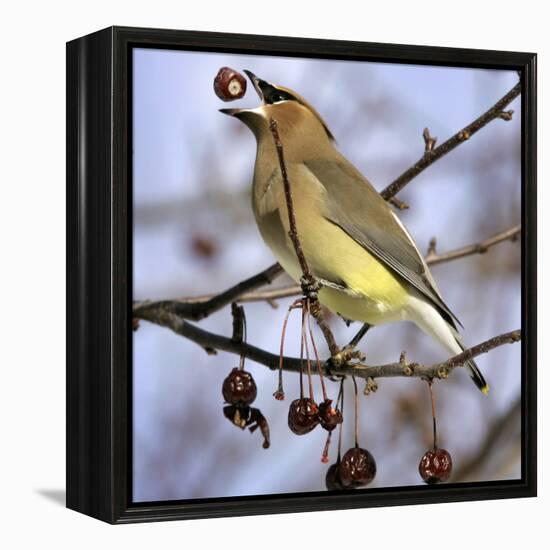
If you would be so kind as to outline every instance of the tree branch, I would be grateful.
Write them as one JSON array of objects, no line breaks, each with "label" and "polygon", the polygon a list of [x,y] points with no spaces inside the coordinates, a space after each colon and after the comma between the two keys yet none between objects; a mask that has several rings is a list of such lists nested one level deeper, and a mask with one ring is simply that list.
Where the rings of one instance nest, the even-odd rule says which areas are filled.
[{"label": "tree branch", "polygon": [[[242,282],[219,294],[209,294],[201,296],[177,298],[173,300],[153,301],[135,301],[134,306],[134,311],[138,311],[144,307],[155,307],[173,302],[184,304],[190,304],[194,307],[183,307],[178,309],[178,314],[189,320],[200,320],[208,315],[213,303],[217,306],[212,312],[217,310],[233,301],[244,302],[271,301],[283,298],[299,295],[301,291],[300,285],[289,285],[281,288],[262,290],[253,290],[270,283],[262,282],[263,274],[269,272],[272,278],[276,277],[283,270],[277,263],[261,273]],[[436,253],[435,238],[430,241],[430,247],[425,258],[428,265],[435,265],[473,255],[486,253],[494,245],[507,241],[517,241],[521,232],[521,227],[517,225],[498,233],[478,243],[472,244],[440,254]],[[198,307],[194,304],[206,304],[203,310],[201,306]],[[224,300],[228,301],[220,306]]]},{"label": "tree branch", "polygon": [[[334,367],[330,359],[320,364],[324,375],[351,375],[366,379],[371,378],[394,377],[446,378],[451,370],[462,365],[468,360],[507,343],[518,342],[521,338],[521,330],[516,330],[490,339],[461,353],[444,362],[431,365],[422,365],[418,363],[408,363],[404,360],[379,366],[370,366],[359,363],[355,364],[348,364]],[[136,317],[170,329],[177,334],[196,343],[206,349],[214,349],[240,355],[274,370],[279,368],[280,356],[261,349],[247,343],[234,340],[202,329],[188,322],[182,317],[165,307],[159,305],[155,308],[143,308],[134,313]],[[300,373],[301,359],[284,356],[283,361],[283,371]]]},{"label": "tree branch", "polygon": [[244,293],[271,283],[273,279],[282,272],[282,267],[276,263],[259,273],[231,287],[222,293],[213,295],[202,301],[191,301],[171,300],[153,301],[147,300],[134,302],[133,309],[134,316],[138,317],[140,311],[161,307],[165,308],[173,312],[186,319],[197,321],[204,319],[213,313],[223,308],[239,298]]},{"label": "tree branch", "polygon": [[503,111],[504,108],[521,93],[521,84],[519,81],[509,92],[498,101],[487,111],[470,124],[455,134],[446,141],[434,149],[435,140],[430,147],[428,139],[432,139],[426,128],[424,132],[425,151],[422,157],[411,167],[404,172],[384,189],[380,194],[384,199],[389,200],[405,187],[409,182],[417,176],[429,166],[467,140],[482,128],[495,119],[511,120],[513,111]]}]

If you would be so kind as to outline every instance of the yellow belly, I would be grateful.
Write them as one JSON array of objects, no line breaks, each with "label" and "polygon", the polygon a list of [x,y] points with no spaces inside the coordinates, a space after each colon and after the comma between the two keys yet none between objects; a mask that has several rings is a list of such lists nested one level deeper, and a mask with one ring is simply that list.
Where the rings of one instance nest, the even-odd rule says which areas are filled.
[{"label": "yellow belly", "polygon": [[[346,287],[346,292],[328,287],[321,288],[319,300],[331,310],[348,319],[368,323],[373,325],[400,320],[408,298],[406,284],[381,262],[339,228],[320,215],[315,215],[315,209],[295,209],[300,242],[309,266],[315,276]],[[298,283],[302,273],[284,222],[276,211],[257,220],[263,237],[285,270]]]},{"label": "yellow belly", "polygon": [[[385,300],[374,300],[365,294],[360,297],[354,297],[337,290],[325,287],[320,291],[319,298],[320,302],[331,310],[337,313],[348,320],[358,321],[372,325],[377,325],[402,320],[403,306],[395,308],[395,302],[391,305]],[[404,300],[399,297],[399,301],[404,304]]]}]

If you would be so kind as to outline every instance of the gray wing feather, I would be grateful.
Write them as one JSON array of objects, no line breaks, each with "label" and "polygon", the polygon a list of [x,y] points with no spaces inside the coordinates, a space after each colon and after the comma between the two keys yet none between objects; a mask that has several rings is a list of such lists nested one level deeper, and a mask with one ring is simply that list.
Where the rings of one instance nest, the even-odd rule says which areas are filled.
[{"label": "gray wing feather", "polygon": [[327,191],[325,218],[336,225],[428,298],[450,324],[456,328],[454,322],[461,323],[441,298],[425,262],[419,251],[395,217],[390,208],[368,181],[347,161],[342,156],[339,162],[321,160],[309,161],[305,164]]}]

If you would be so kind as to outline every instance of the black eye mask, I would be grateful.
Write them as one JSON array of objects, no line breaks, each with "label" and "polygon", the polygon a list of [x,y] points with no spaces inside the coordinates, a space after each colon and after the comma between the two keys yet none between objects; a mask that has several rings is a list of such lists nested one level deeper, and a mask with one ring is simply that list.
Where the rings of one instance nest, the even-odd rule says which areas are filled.
[{"label": "black eye mask", "polygon": [[295,100],[295,97],[290,94],[286,92],[273,87],[269,86],[270,87],[262,88],[265,104],[272,104],[288,100]]}]

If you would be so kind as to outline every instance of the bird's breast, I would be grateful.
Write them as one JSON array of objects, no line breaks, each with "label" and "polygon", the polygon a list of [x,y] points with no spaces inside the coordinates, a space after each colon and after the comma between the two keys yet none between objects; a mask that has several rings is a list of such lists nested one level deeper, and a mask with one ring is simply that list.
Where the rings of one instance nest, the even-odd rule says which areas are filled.
[{"label": "bird's breast", "polygon": [[[312,273],[317,277],[345,289],[345,292],[325,288],[320,294],[320,300],[331,309],[349,319],[377,324],[391,319],[407,300],[407,293],[404,285],[395,274],[343,231],[324,216],[325,204],[328,199],[325,189],[304,165],[289,164],[287,168],[292,193],[293,207],[300,244]],[[259,181],[254,181],[253,204],[254,213],[262,237],[286,272],[298,283],[302,274],[289,232],[290,227],[283,182],[277,169]]]}]

